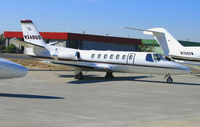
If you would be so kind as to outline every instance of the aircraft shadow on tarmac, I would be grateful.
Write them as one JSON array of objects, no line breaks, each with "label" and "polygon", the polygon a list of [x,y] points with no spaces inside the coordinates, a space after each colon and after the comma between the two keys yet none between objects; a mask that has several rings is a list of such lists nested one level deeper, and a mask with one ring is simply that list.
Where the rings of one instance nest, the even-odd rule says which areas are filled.
[{"label": "aircraft shadow on tarmac", "polygon": [[[170,84],[173,85],[187,85],[200,86],[200,84],[198,83],[192,83],[178,82],[174,82]],[[141,82],[145,82],[158,83],[169,84],[165,82],[167,81],[157,81],[143,80],[135,80],[133,81]]]},{"label": "aircraft shadow on tarmac", "polygon": [[[76,80],[68,82],[70,84],[82,84],[97,83],[103,82],[118,81],[132,81],[143,82],[158,83],[167,84],[165,80],[163,81],[158,81],[148,80],[144,80],[144,78],[150,78],[154,76],[142,76],[126,77],[120,77],[110,78],[98,77],[94,77],[97,75],[85,75],[83,80]],[[200,84],[198,83],[192,83],[178,82],[174,82],[170,85],[187,85],[200,86]],[[74,75],[60,75],[60,77],[74,77]]]},{"label": "aircraft shadow on tarmac", "polygon": [[[59,75],[59,74],[57,75],[61,78],[74,78],[76,76],[74,75]],[[87,75],[83,77],[88,77],[86,78],[91,77],[89,78],[93,77],[98,76],[96,75]]]},{"label": "aircraft shadow on tarmac", "polygon": [[118,81],[135,81],[136,79],[145,78],[149,78],[153,76],[141,76],[127,77],[118,77],[112,78],[98,77],[93,77],[96,75],[88,75],[83,77],[85,78],[82,80],[76,80],[68,82],[68,83],[73,84],[83,84],[96,83],[103,82]]},{"label": "aircraft shadow on tarmac", "polygon": [[65,99],[63,97],[49,96],[39,95],[25,94],[18,94],[4,93],[0,93],[0,97],[6,97],[19,98],[23,98],[38,99]]}]

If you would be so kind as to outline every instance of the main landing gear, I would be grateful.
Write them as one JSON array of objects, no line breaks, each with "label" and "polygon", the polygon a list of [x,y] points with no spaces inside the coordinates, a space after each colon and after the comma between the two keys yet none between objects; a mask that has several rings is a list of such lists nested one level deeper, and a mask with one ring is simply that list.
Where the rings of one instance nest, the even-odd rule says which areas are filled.
[{"label": "main landing gear", "polygon": [[170,74],[168,74],[163,78],[167,78],[166,81],[168,83],[173,83],[173,79],[172,79]]},{"label": "main landing gear", "polygon": [[[81,71],[78,71],[75,76],[75,79],[81,80],[85,79],[83,77],[83,75]],[[114,78],[113,73],[111,72],[106,72],[105,78]]]},{"label": "main landing gear", "polygon": [[75,79],[82,80],[83,79],[83,75],[81,71],[75,75]]}]

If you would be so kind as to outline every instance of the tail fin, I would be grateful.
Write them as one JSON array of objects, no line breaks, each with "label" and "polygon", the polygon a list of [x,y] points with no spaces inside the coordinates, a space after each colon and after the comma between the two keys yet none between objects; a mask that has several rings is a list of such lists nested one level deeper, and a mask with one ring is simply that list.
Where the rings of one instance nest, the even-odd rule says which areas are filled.
[{"label": "tail fin", "polygon": [[171,53],[175,51],[177,51],[183,48],[183,47],[169,32],[163,28],[151,28],[153,29],[149,29],[145,31],[144,30],[144,34],[154,36],[154,37],[157,41],[162,49],[164,50],[164,54],[167,55],[168,55],[170,51]]},{"label": "tail fin", "polygon": [[46,57],[50,57],[50,52],[49,52],[47,44],[45,42],[41,36],[31,20],[21,20],[22,31],[23,33],[24,41],[26,42],[14,41],[17,43],[21,45],[26,47],[25,52],[28,55],[35,56]]},{"label": "tail fin", "polygon": [[45,42],[39,33],[37,29],[34,25],[32,21],[30,20],[21,20],[22,31],[23,33],[24,41],[34,45],[42,47],[46,47],[46,43]]}]

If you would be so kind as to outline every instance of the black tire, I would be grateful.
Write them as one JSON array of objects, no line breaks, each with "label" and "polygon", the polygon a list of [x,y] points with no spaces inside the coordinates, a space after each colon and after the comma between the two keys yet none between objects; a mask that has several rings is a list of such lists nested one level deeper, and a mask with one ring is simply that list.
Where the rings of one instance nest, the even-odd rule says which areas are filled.
[{"label": "black tire", "polygon": [[113,73],[111,72],[106,72],[106,74],[105,78],[114,78]]},{"label": "black tire", "polygon": [[83,80],[83,76],[81,71],[80,73],[75,75],[75,79],[82,80]]},{"label": "black tire", "polygon": [[170,77],[167,78],[167,83],[172,83],[173,81],[174,80]]}]

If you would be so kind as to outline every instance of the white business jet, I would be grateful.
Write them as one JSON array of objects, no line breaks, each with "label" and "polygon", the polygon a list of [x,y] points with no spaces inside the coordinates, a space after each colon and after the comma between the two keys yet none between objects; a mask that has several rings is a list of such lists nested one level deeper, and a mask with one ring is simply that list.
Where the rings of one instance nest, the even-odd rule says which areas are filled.
[{"label": "white business jet", "polygon": [[[171,75],[187,74],[191,73],[190,68],[171,61],[168,61],[162,57],[162,55],[154,53],[148,52],[137,52],[109,51],[89,50],[85,50],[75,49],[63,47],[53,46],[45,43],[45,42],[40,35],[38,31],[31,20],[21,20],[24,41],[20,41],[16,39],[13,39],[12,42],[17,43],[27,48],[27,55],[52,58],[58,59],[50,62],[57,65],[69,66],[74,69],[76,74],[75,79],[83,79],[82,71],[101,71],[106,72],[106,77],[110,78],[113,77],[113,72],[124,72],[135,73],[154,74],[158,74],[165,75],[169,84],[173,82]],[[66,61],[60,61],[63,60],[69,60],[72,62]]]},{"label": "white business jet", "polygon": [[156,39],[162,49],[163,49],[165,57],[166,56],[168,56],[176,61],[177,60],[192,61],[196,61],[200,62],[200,47],[195,47],[189,46],[191,47],[185,47],[180,44],[166,29],[162,28],[154,28],[146,30],[134,28],[125,27],[123,28],[129,29],[143,31],[144,34],[152,36]]},{"label": "white business jet", "polygon": [[22,77],[27,74],[28,70],[23,66],[13,62],[0,58],[0,79],[6,79],[15,78]]}]

